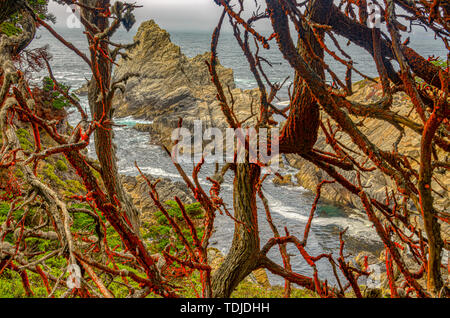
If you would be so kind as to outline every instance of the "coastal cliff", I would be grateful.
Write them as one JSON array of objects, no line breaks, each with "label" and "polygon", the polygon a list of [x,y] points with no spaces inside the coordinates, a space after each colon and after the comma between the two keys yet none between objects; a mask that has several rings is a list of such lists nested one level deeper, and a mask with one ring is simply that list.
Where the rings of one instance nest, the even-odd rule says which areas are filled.
[{"label": "coastal cliff", "polygon": [[[126,52],[128,58],[120,60],[114,74],[115,81],[132,75],[126,83],[124,93],[116,96],[114,103],[116,117],[125,117],[130,116],[141,119],[152,120],[153,124],[148,127],[139,127],[152,132],[152,140],[158,140],[169,146],[171,133],[177,127],[179,119],[183,118],[183,127],[192,128],[194,120],[202,120],[206,126],[223,128],[227,127],[219,103],[216,99],[217,91],[211,80],[206,61],[210,61],[210,52],[204,53],[192,58],[186,57],[181,51],[180,47],[171,42],[170,34],[158,26],[154,21],[150,20],[143,23],[139,28],[134,40],[139,42],[136,46]],[[233,96],[235,114],[241,121],[251,116],[251,103],[255,104],[260,99],[257,89],[245,91],[236,87],[232,69],[226,68],[218,64],[217,69],[219,77],[227,96],[231,102],[230,91]]]}]

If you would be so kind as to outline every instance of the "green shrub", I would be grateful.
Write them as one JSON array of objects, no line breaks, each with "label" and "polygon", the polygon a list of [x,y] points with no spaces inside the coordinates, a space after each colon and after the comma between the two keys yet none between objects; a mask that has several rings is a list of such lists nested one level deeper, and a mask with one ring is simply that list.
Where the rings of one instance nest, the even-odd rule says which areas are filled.
[{"label": "green shrub", "polygon": [[[186,205],[184,207],[187,213],[191,218],[198,219],[203,217],[202,213],[203,211],[200,203],[197,202],[192,204]],[[176,201],[171,200],[164,202],[171,207],[167,211],[170,216],[174,218],[178,221],[184,220],[181,210],[176,202]],[[161,211],[155,213],[158,223],[166,225],[169,225],[168,220]]]},{"label": "green shrub", "polygon": [[[143,238],[151,240],[153,245],[157,252],[162,251],[169,243],[171,238],[174,239],[178,248],[182,249],[183,245],[176,235],[164,214],[160,211],[155,213],[157,225],[150,226],[147,233],[143,235]],[[193,239],[191,233],[185,224],[183,224],[184,220],[181,210],[175,201],[170,200],[164,203],[170,207],[167,211],[170,216],[175,219],[182,229],[182,232],[187,241],[192,245]],[[189,204],[184,206],[187,214],[193,219],[201,219],[203,216],[203,210],[200,203],[196,202],[197,203]],[[197,234],[200,240],[204,231],[203,227],[197,227]]]},{"label": "green shrub", "polygon": [[63,171],[67,171],[68,169],[67,165],[66,164],[63,160],[59,159],[59,161],[58,159],[55,165],[58,170]]},{"label": "green shrub", "polygon": [[0,33],[2,33],[8,36],[14,36],[20,34],[22,30],[20,28],[16,27],[14,23],[7,21],[9,22],[4,22],[1,24],[0,25]]},{"label": "green shrub", "polygon": [[68,185],[55,174],[55,170],[54,166],[49,163],[47,163],[43,171],[46,177],[47,177],[57,185],[63,188],[66,188],[67,186]]},{"label": "green shrub", "polygon": [[16,132],[21,146],[23,150],[28,151],[34,150],[33,149],[33,143],[29,140],[30,136],[30,134],[28,130],[21,128],[16,131]]},{"label": "green shrub", "polygon": [[[50,103],[53,108],[60,110],[71,105],[70,101],[59,91],[55,89],[55,84],[53,80],[49,77],[43,77],[43,90],[46,96],[46,100]],[[70,87],[65,85],[61,83],[58,83],[59,87],[74,99],[78,100],[77,95],[69,93]]]}]

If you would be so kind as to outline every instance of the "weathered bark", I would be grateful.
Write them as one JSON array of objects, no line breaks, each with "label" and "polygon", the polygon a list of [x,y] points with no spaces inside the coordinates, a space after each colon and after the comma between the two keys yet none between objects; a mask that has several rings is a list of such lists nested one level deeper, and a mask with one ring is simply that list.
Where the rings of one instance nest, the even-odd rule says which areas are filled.
[{"label": "weathered bark", "polygon": [[427,235],[428,243],[427,289],[437,297],[444,285],[440,269],[441,267],[441,255],[444,243],[442,239],[440,225],[436,216],[436,212],[433,206],[433,200],[431,184],[433,175],[431,163],[432,145],[432,139],[443,119],[441,111],[434,111],[430,117],[425,127],[421,142],[421,151],[418,187],[420,197],[421,209],[425,231]]},{"label": "weathered bark", "polygon": [[259,261],[260,245],[257,216],[256,195],[256,188],[260,175],[260,168],[256,165],[247,163],[237,164],[235,174],[233,194],[234,201],[234,216],[236,220],[233,241],[229,252],[220,268],[215,272],[212,278],[212,285],[213,297],[224,298],[229,297],[238,284],[258,266]]},{"label": "weathered bark", "polygon": [[[127,193],[125,191],[118,173],[117,160],[115,152],[115,146],[113,142],[113,134],[112,127],[104,125],[96,129],[94,136],[96,152],[101,166],[101,177],[109,196],[110,201],[114,203],[120,203],[120,207],[125,211],[130,222],[137,233],[139,233],[140,221],[139,217],[140,213],[133,204]],[[101,118],[103,110],[103,104],[96,101],[100,93],[99,89],[95,82],[91,81],[89,87],[89,102],[91,109],[91,113],[94,114],[96,119]],[[108,121],[112,119],[111,111],[109,110],[106,115]]]},{"label": "weathered bark", "polygon": [[[282,130],[280,138],[280,151],[283,153],[306,153],[310,151],[317,140],[318,135],[320,111],[319,106],[306,84],[296,71],[294,85],[293,101],[291,102],[289,116]],[[305,25],[303,34],[299,34],[297,48],[302,58],[309,61],[312,69],[325,81],[325,75],[323,66],[319,59],[324,59],[324,51],[315,37],[314,33],[309,26]],[[323,24],[328,21],[330,14],[331,0],[315,1],[310,2],[308,19],[318,23]],[[323,32],[319,31],[320,36],[323,36]],[[316,56],[314,59],[311,55]]]},{"label": "weathered bark", "polygon": [[[98,127],[95,132],[95,145],[97,156],[101,166],[101,176],[111,202],[119,205],[125,212],[136,233],[139,233],[140,223],[139,212],[125,191],[119,176],[115,151],[115,146],[113,142],[113,132],[111,124],[113,118],[112,103],[112,95],[108,95],[111,89],[112,65],[109,52],[109,46],[105,41],[101,41],[99,45],[101,49],[109,58],[104,57],[98,50],[91,47],[91,61],[93,61],[94,74],[89,84],[88,95],[90,110],[94,120],[98,121],[102,120],[103,124]],[[108,17],[102,17],[99,11],[88,10],[84,9],[82,12],[83,17],[89,22],[103,32],[110,26]],[[109,0],[83,0],[82,3],[91,7],[108,7]]]},{"label": "weathered bark", "polygon": [[149,254],[145,246],[142,242],[139,237],[121,216],[117,216],[117,209],[109,203],[108,199],[101,189],[96,178],[89,167],[85,162],[82,156],[77,152],[69,152],[65,155],[69,162],[74,168],[82,179],[87,191],[93,193],[94,200],[97,207],[104,215],[120,236],[123,242],[132,255],[133,254],[138,262],[144,269],[149,278],[154,284],[152,288],[159,292],[158,289],[163,287],[163,283],[154,261]]}]

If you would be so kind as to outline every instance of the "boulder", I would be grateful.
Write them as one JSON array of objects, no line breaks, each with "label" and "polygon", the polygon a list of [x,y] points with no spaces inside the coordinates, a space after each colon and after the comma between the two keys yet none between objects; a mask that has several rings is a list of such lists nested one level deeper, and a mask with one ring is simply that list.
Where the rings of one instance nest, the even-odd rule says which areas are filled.
[{"label": "boulder", "polygon": [[76,95],[81,96],[88,96],[88,84],[85,84],[83,85],[77,89],[76,89],[73,91]]},{"label": "boulder", "polygon": [[287,175],[281,176],[275,176],[272,182],[276,185],[279,186],[293,186],[294,184],[294,182],[292,180],[292,175],[288,174]]},{"label": "boulder", "polygon": [[150,132],[152,127],[152,125],[150,124],[139,123],[134,126],[133,125],[133,129],[141,132]]}]

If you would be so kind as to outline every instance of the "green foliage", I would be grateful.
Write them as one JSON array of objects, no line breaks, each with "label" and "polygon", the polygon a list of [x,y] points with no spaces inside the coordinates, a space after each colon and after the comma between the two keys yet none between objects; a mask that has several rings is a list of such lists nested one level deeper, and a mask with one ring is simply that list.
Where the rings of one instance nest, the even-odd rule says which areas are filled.
[{"label": "green foliage", "polygon": [[5,221],[10,208],[9,204],[2,202],[0,204],[0,223],[3,223]]},{"label": "green foliage", "polygon": [[[27,297],[19,274],[16,272],[6,268],[0,277],[0,298],[23,298]],[[27,272],[33,294],[30,298],[47,298],[48,294],[43,284],[40,276],[30,271]],[[58,297],[62,295],[62,292],[57,290],[55,293],[55,297]]]},{"label": "green foliage", "polygon": [[[49,77],[44,77],[43,80],[43,90],[46,95],[47,95],[47,99],[51,102],[51,106],[54,108],[59,110],[64,108],[70,106],[70,103],[66,97],[57,90],[55,88],[55,84],[51,78]],[[58,83],[61,89],[67,92],[70,90],[70,87],[60,83]],[[76,99],[77,97],[74,95],[71,96]]]},{"label": "green foliage", "polygon": [[[22,11],[23,7],[20,5],[10,5],[5,14],[10,17],[6,19],[0,24],[0,33],[10,36],[19,35],[22,31],[21,21],[22,19]],[[47,20],[55,23],[56,19],[54,15],[48,12],[48,4],[49,0],[27,0],[29,7],[33,9],[36,15],[43,20]]]},{"label": "green foliage", "polygon": [[59,161],[58,159],[55,165],[58,170],[63,171],[67,171],[68,169],[67,165],[66,164],[63,160],[59,159]]},{"label": "green foliage", "polygon": [[[10,206],[9,204],[5,202],[1,202],[0,205],[0,223],[5,221],[9,212],[10,208]],[[18,209],[13,212],[12,217],[13,219],[17,220],[21,218],[24,212],[24,210],[22,209]],[[30,210],[29,214],[32,215],[33,214],[33,210],[30,209]],[[20,205],[20,201],[16,203]]]},{"label": "green foliage", "polygon": [[[178,248],[182,249],[183,247],[182,243],[178,239],[167,219],[161,211],[155,213],[156,223],[158,224],[149,227],[148,232],[143,235],[143,238],[151,241],[153,246],[156,250],[158,252],[162,251],[169,243],[172,239]],[[177,221],[177,223],[181,225],[183,235],[189,243],[193,243],[193,239],[189,229],[183,224],[184,219],[181,210],[175,201],[170,200],[164,203],[170,207],[167,211],[169,215]],[[192,220],[203,218],[203,211],[199,202],[184,206],[187,213]],[[204,231],[203,227],[198,227],[196,230],[200,240]]]},{"label": "green foliage", "polygon": [[74,194],[82,193],[85,191],[85,187],[78,181],[69,179],[65,181],[60,178],[56,173],[57,170],[61,175],[61,172],[69,170],[66,164],[63,160],[60,159],[56,161],[55,165],[52,165],[49,161],[42,170],[45,178],[50,181],[54,185],[56,185],[62,192],[63,190],[68,197]]},{"label": "green foliage", "polygon": [[55,167],[49,163],[48,162],[43,170],[45,176],[49,178],[52,182],[64,189],[65,188],[67,187],[67,184],[62,180],[55,174]]},{"label": "green foliage", "polygon": [[[231,298],[284,298],[284,287],[278,286],[273,286],[269,289],[249,281],[248,279],[244,279],[236,288],[232,293]],[[184,279],[183,283],[179,283],[180,286],[187,286],[180,291],[181,297],[186,298],[196,298],[197,294],[201,295],[202,288],[199,272],[195,272],[189,277]],[[306,289],[300,289],[293,286],[291,290],[291,298],[318,298],[318,295]]]},{"label": "green foliage", "polygon": [[49,20],[53,22],[56,22],[55,18],[53,14],[48,13],[47,9],[49,1],[50,0],[28,0],[28,2],[31,8],[33,8],[40,18],[44,20]]},{"label": "green foliage", "polygon": [[36,252],[45,252],[51,249],[56,247],[57,243],[49,240],[45,240],[37,238],[33,238],[31,236],[30,238],[26,238],[27,247],[32,249]]},{"label": "green foliage", "polygon": [[446,69],[448,67],[447,62],[443,59],[439,58],[436,60],[432,61],[432,65],[433,63],[434,65],[439,67],[443,69]]},{"label": "green foliage", "polygon": [[15,169],[15,173],[14,171],[16,177],[19,178],[23,178],[24,175],[21,169]]},{"label": "green foliage", "polygon": [[[232,298],[282,298],[284,294],[284,289],[280,286],[274,286],[270,288],[265,288],[247,280],[243,280],[231,295]],[[0,298],[25,298],[26,294],[19,274],[13,271],[6,269],[0,276]],[[196,271],[188,277],[181,279],[176,284],[183,287],[179,290],[180,296],[184,298],[194,298],[201,294],[202,287],[199,273]],[[44,265],[46,272],[58,278],[67,265],[67,261],[64,256],[56,256],[46,260]],[[90,231],[94,229],[94,221],[90,215],[83,213],[75,213],[71,215],[73,220],[72,226],[73,230]],[[34,251],[45,252],[38,257],[42,257],[50,251],[55,249],[58,242],[51,242],[35,238],[26,238],[27,246],[32,246]],[[34,298],[47,298],[47,292],[41,280],[40,276],[30,271],[27,271]],[[121,279],[117,278],[108,285],[108,289],[118,298],[123,298],[128,296],[128,289],[121,284]],[[120,238],[116,231],[110,226],[107,230],[107,237],[108,245],[112,248],[119,246],[118,251],[122,250],[122,243]],[[171,228],[167,225],[160,224],[150,227],[156,237],[170,236],[172,232]],[[291,298],[313,298],[318,296],[315,293],[302,289],[292,288]],[[191,217],[195,219],[202,216],[202,211],[199,204],[194,203],[190,205],[186,205],[186,209]],[[181,213],[175,205],[173,201],[165,203],[172,207],[170,214],[180,221]],[[0,221],[3,221],[9,210],[9,205],[5,203],[0,203]],[[118,262],[116,264],[119,270],[125,270],[139,274],[135,268]],[[71,208],[75,208],[90,209],[89,205],[84,203],[71,204]],[[139,285],[131,279],[127,282],[133,287],[138,289]],[[64,290],[56,290],[55,297],[60,297]],[[188,239],[190,236],[188,229],[182,229]],[[99,215],[104,222],[105,220],[104,216]],[[151,294],[147,297],[155,297],[155,295]],[[65,280],[68,274],[61,279]],[[198,229],[201,236],[202,230]],[[149,232],[144,237],[149,236]],[[160,247],[164,247],[163,243]]]},{"label": "green foliage", "polygon": [[[437,66],[443,70],[447,70],[448,72],[448,66],[447,61],[440,57],[439,57],[434,60],[431,60],[431,63],[436,66]],[[416,77],[415,79],[418,84],[423,85],[423,87],[431,87],[423,81],[423,79]],[[437,73],[436,75],[438,75]]]},{"label": "green foliage", "polygon": [[21,128],[16,131],[21,147],[26,151],[30,151],[33,150],[33,145],[31,141],[29,140],[30,136],[30,135],[29,131],[23,128]]},{"label": "green foliage", "polygon": [[[93,231],[96,223],[92,216],[89,215],[85,213],[74,213],[73,212],[72,217],[73,222],[72,227],[75,230],[89,231]],[[71,207],[73,208],[84,209],[92,211],[91,207],[87,204],[73,204]]]},{"label": "green foliage", "polygon": [[86,191],[85,190],[85,188],[79,181],[75,180],[67,180],[66,183],[68,186],[68,190],[74,193],[78,193]]},{"label": "green foliage", "polygon": [[[1,202],[0,205],[0,224],[1,224],[6,221],[10,208],[9,204],[5,202]],[[24,212],[23,209],[18,209],[12,213],[12,219],[17,220],[19,220],[22,216]],[[13,243],[14,242],[13,233],[8,233],[3,240],[9,243]],[[20,202],[16,203],[20,205]],[[30,214],[32,213],[31,211]]]},{"label": "green foliage", "polygon": [[[280,286],[275,286],[268,289],[251,282],[244,280],[237,287],[230,297],[235,298],[284,298],[284,288]],[[318,298],[318,295],[306,289],[292,288],[291,293],[291,298]]]},{"label": "green foliage", "polygon": [[2,33],[8,36],[13,36],[17,35],[21,33],[21,29],[17,27],[16,27],[15,23],[6,21],[0,24],[0,33]]},{"label": "green foliage", "polygon": [[[186,212],[190,217],[200,219],[198,218],[202,218],[202,209],[200,203],[196,202],[196,203],[185,205]],[[176,218],[177,221],[182,221],[183,219],[182,212],[177,203],[172,200],[164,202],[171,207],[167,212],[171,217]],[[157,218],[158,223],[165,225],[169,225],[168,220],[160,210],[154,214]]]},{"label": "green foliage", "polygon": [[5,269],[3,274],[0,277],[0,298],[25,298],[25,291],[22,284],[19,274],[15,272],[8,269]]},{"label": "green foliage", "polygon": [[108,245],[112,248],[114,248],[118,246],[123,246],[122,240],[121,239],[118,233],[111,227],[107,228],[107,239]]}]

